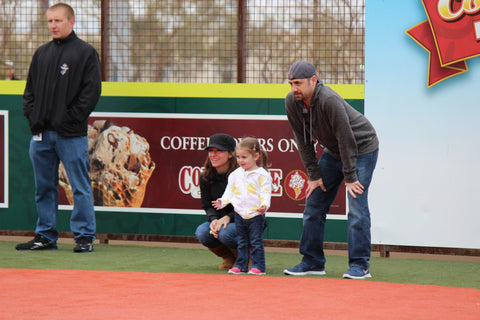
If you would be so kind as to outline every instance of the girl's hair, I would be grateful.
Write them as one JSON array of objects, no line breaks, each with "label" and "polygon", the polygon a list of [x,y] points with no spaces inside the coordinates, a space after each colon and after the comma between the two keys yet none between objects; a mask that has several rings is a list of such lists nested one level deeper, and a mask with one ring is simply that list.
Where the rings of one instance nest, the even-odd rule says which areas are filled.
[{"label": "girl's hair", "polygon": [[268,162],[268,155],[266,150],[262,149],[259,142],[256,138],[250,137],[245,137],[247,138],[243,138],[237,145],[236,148],[240,148],[249,150],[252,154],[258,153],[260,156],[260,166],[264,168],[264,169],[268,171],[268,167],[270,166]]},{"label": "girl's hair", "polygon": [[[207,156],[204,165],[204,170],[201,176],[205,182],[213,183],[216,172],[216,170],[212,165],[211,161],[208,155]],[[233,152],[227,151],[232,156],[228,161],[229,165],[226,174],[227,178],[229,176],[228,175],[238,167],[237,161],[235,156]]]}]

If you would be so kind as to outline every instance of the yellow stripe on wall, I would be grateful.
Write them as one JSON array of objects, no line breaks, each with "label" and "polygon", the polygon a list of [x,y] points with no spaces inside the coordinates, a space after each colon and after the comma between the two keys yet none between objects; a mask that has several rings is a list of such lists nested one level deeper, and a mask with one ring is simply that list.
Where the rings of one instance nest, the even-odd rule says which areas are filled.
[{"label": "yellow stripe on wall", "polygon": [[[102,96],[144,97],[168,97],[231,98],[248,98],[283,99],[290,90],[289,84],[225,84],[181,83],[168,83],[116,82],[103,82],[102,87]],[[341,95],[344,99],[364,99],[364,85],[328,85],[335,91]],[[0,83],[0,94],[17,95],[22,95],[25,87],[25,81],[6,81],[2,80]]]},{"label": "yellow stripe on wall", "polygon": [[13,81],[9,81],[1,80],[0,83],[0,94],[9,95],[23,95],[25,87],[25,81],[19,81],[17,80]]}]

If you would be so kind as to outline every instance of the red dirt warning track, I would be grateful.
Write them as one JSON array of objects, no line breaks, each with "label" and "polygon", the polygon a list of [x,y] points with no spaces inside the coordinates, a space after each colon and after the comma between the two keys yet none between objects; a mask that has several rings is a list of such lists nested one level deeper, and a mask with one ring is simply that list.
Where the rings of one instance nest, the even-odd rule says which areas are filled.
[{"label": "red dirt warning track", "polygon": [[101,271],[11,269],[0,269],[0,319],[106,319],[173,319],[177,320],[188,319],[290,319],[417,319],[449,319],[478,320],[480,316],[480,290],[476,289],[443,287],[437,286],[393,284],[380,282],[334,279],[237,275],[214,275]]}]

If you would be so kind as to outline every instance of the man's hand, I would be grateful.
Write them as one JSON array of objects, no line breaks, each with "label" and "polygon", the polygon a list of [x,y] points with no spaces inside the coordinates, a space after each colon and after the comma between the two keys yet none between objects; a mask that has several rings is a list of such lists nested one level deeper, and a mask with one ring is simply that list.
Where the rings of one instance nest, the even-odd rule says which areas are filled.
[{"label": "man's hand", "polygon": [[323,181],[320,177],[320,179],[313,181],[308,180],[307,182],[306,197],[308,199],[313,191],[318,187],[320,187],[322,191],[326,192],[326,188],[323,183]]},{"label": "man's hand", "polygon": [[356,198],[356,194],[363,194],[364,188],[362,184],[357,180],[357,181],[350,183],[345,183],[346,186],[348,191],[353,198]]}]

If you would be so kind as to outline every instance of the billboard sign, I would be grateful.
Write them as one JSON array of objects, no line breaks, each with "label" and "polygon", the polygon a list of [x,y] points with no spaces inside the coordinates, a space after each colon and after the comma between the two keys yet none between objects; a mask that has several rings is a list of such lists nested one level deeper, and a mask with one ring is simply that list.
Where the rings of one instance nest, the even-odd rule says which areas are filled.
[{"label": "billboard sign", "polygon": [[[211,115],[179,114],[147,114],[93,113],[89,120],[89,149],[91,160],[90,172],[96,207],[132,207],[169,210],[200,210],[200,196],[199,181],[202,168],[207,156],[206,148],[210,136],[216,133],[227,133],[238,141],[247,136],[256,137],[264,150],[268,152],[270,166],[269,170],[273,181],[272,204],[269,211],[270,215],[301,214],[304,208],[306,188],[308,179],[298,153],[291,129],[285,116]],[[346,194],[343,187],[328,214],[346,215]],[[60,172],[60,181],[63,191],[62,204],[67,205],[73,203],[67,177]],[[322,151],[317,148],[320,157]]]}]

